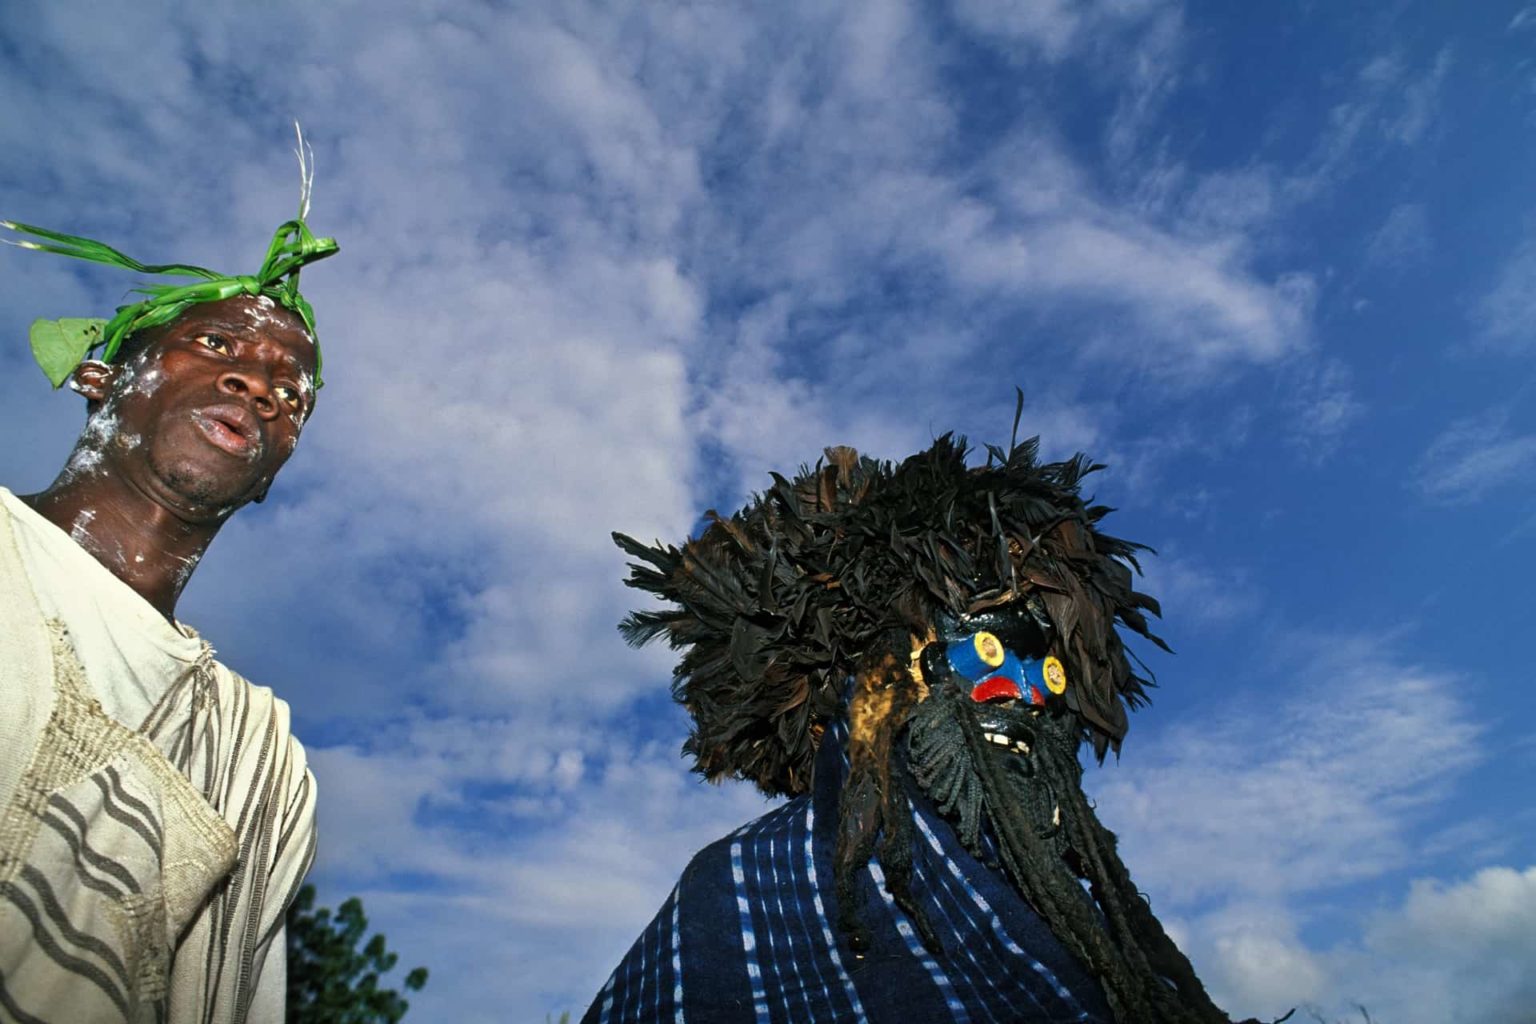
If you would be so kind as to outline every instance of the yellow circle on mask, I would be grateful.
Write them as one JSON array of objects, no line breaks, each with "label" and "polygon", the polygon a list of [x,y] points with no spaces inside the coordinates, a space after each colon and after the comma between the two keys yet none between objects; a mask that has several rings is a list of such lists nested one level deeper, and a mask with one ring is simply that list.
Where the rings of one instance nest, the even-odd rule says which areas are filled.
[{"label": "yellow circle on mask", "polygon": [[1057,657],[1049,656],[1043,661],[1042,672],[1047,687],[1052,694],[1061,695],[1067,687],[1067,675],[1063,664]]},{"label": "yellow circle on mask", "polygon": [[993,668],[999,667],[1003,663],[1005,656],[1005,651],[1003,646],[996,636],[988,632],[983,631],[974,635],[973,642],[976,653],[983,663]]}]

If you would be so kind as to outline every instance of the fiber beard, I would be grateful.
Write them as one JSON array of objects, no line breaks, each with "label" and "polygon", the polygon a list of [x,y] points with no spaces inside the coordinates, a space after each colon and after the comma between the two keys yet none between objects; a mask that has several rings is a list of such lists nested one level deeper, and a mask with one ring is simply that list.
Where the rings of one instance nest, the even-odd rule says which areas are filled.
[{"label": "fiber beard", "polygon": [[1013,884],[1062,942],[1100,981],[1117,1019],[1125,1024],[1227,1024],[1230,1020],[1209,998],[1186,957],[1167,936],[1117,855],[1115,835],[1099,823],[1082,789],[1078,729],[1072,716],[1064,711],[976,704],[945,680],[911,711],[907,740],[908,774],[954,825],[961,840],[981,860],[984,831],[996,839],[997,855]]}]

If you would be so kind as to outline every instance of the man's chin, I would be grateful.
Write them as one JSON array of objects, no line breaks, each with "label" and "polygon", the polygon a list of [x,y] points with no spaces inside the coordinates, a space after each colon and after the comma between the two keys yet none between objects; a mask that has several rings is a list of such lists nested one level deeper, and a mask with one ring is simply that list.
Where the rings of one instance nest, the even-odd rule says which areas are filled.
[{"label": "man's chin", "polygon": [[262,480],[253,477],[249,470],[237,474],[229,472],[229,467],[211,467],[198,463],[175,462],[154,467],[160,484],[169,499],[178,506],[178,511],[218,518],[223,518],[259,497],[264,489]]}]

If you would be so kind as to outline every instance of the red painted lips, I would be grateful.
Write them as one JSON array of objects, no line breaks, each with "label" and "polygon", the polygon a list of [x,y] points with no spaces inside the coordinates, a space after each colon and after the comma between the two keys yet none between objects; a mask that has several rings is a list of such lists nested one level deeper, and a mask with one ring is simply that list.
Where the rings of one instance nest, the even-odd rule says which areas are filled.
[{"label": "red painted lips", "polygon": [[1005,676],[999,675],[991,677],[976,685],[971,692],[971,699],[978,703],[985,703],[996,700],[1015,700],[1023,697],[1017,682]]}]

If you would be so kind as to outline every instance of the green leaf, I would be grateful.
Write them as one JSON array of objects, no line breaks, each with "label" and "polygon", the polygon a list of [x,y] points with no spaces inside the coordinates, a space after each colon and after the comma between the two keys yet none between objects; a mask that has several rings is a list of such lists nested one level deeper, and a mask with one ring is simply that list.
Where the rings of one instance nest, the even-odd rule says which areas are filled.
[{"label": "green leaf", "polygon": [[63,318],[52,321],[39,319],[32,324],[29,334],[31,348],[35,359],[54,387],[59,388],[93,347],[100,343],[106,321],[100,319]]}]

